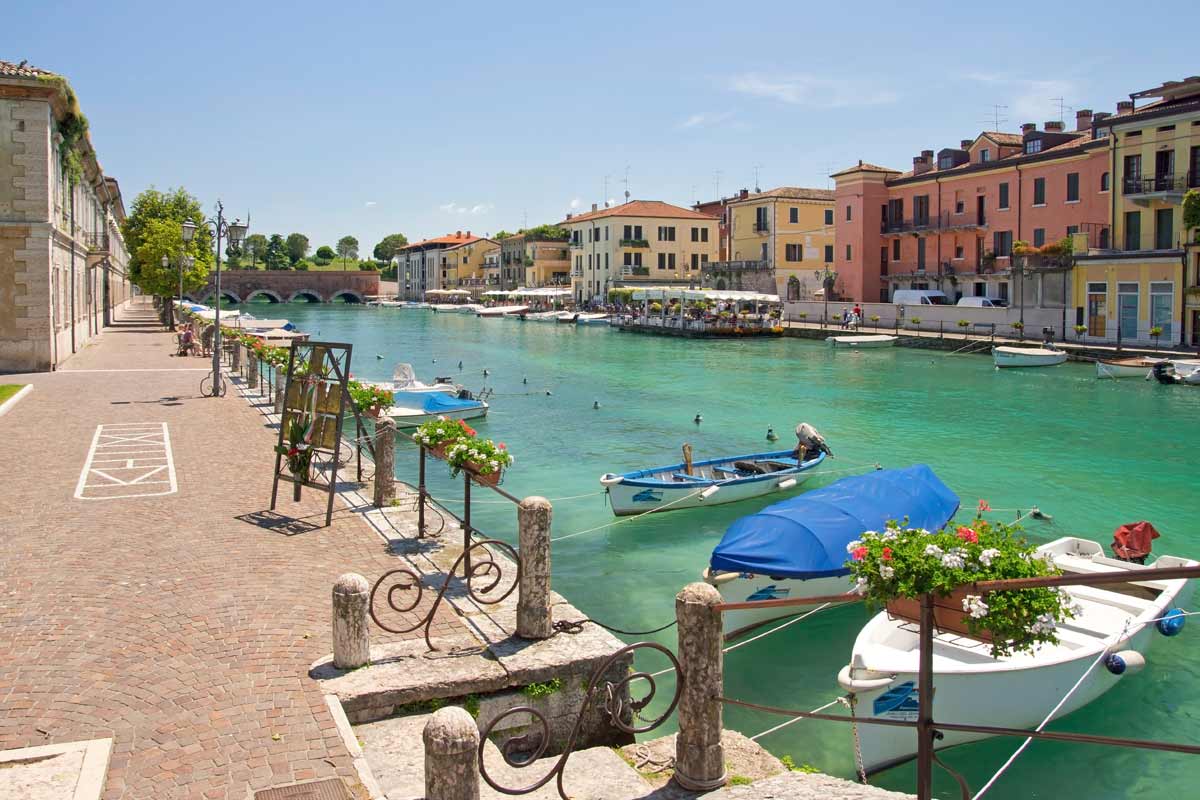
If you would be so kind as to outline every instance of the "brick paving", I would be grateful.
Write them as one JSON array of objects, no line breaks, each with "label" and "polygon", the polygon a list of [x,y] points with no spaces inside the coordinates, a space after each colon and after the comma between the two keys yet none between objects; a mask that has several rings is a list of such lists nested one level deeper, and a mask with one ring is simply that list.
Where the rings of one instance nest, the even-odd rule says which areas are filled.
[{"label": "brick paving", "polygon": [[[124,311],[122,322],[53,373],[15,377],[36,387],[0,422],[0,536],[0,750],[92,738],[113,737],[113,753],[103,798],[234,798],[244,800],[259,788],[336,775],[353,785],[358,778],[319,689],[307,675],[308,667],[330,651],[330,588],[337,575],[350,570],[372,577],[397,564],[384,541],[349,510],[338,510],[332,526],[292,534],[239,519],[265,510],[269,504],[274,437],[261,416],[233,391],[222,400],[199,397],[200,371],[210,360],[173,357],[172,341],[145,307]],[[100,501],[76,500],[73,494],[97,424],[167,422],[180,489],[173,495]],[[305,502],[294,506],[284,485],[278,511],[322,523],[322,499],[307,489]],[[439,609],[437,636],[466,636],[464,626]]]}]

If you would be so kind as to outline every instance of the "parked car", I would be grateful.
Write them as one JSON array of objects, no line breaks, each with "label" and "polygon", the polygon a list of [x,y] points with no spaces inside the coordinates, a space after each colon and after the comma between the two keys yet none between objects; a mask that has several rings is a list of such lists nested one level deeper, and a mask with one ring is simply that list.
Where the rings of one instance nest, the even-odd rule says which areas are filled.
[{"label": "parked car", "polygon": [[1008,305],[1007,301],[999,298],[985,297],[962,297],[957,301],[956,305],[961,307],[1004,308]]},{"label": "parked car", "polygon": [[900,305],[951,305],[950,301],[946,294],[936,290],[914,289],[898,289],[893,292],[892,303]]}]

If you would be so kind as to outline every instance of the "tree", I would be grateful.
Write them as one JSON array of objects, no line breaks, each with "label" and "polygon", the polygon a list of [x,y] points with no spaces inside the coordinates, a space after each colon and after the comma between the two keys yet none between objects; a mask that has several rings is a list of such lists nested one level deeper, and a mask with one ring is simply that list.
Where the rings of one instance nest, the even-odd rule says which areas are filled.
[{"label": "tree", "polygon": [[286,242],[280,234],[272,234],[269,239],[266,248],[264,258],[266,269],[271,270],[285,270],[289,269],[291,263],[288,257]]},{"label": "tree", "polygon": [[512,236],[515,234],[502,229],[489,238],[491,238],[496,241]]},{"label": "tree", "polygon": [[390,262],[395,255],[397,251],[408,244],[407,237],[403,234],[398,233],[385,236],[373,249],[373,255],[376,260],[381,261]]},{"label": "tree", "polygon": [[325,259],[330,262],[334,259],[337,255],[333,249],[326,245],[318,247],[314,257],[321,259]]},{"label": "tree", "polygon": [[[174,265],[178,256],[189,255],[196,259],[196,269],[202,269],[206,281],[208,270],[213,261],[211,235],[198,200],[181,187],[163,192],[152,188],[144,191],[136,197],[122,226],[122,233],[131,258],[128,266],[130,278],[146,293],[160,297],[172,297],[178,290],[178,274],[172,269],[176,277],[175,282],[160,282],[161,258],[165,253]],[[149,225],[156,220],[168,220],[174,224],[178,240],[177,245],[169,247],[160,235],[157,240],[158,252],[142,249]],[[198,226],[194,240],[184,249],[181,226],[184,220],[190,220]],[[147,276],[143,283],[142,273]]]},{"label": "tree", "polygon": [[308,237],[299,233],[291,233],[286,239],[286,251],[291,264],[294,264],[307,255],[310,246]]},{"label": "tree", "polygon": [[262,234],[251,234],[246,237],[244,241],[244,249],[246,253],[251,258],[250,268],[256,268],[258,261],[262,260],[265,256],[268,242],[266,236]]},{"label": "tree", "polygon": [[[1184,196],[1182,208],[1183,210],[1183,225],[1186,231],[1195,228],[1200,228],[1200,190],[1194,189],[1190,189]],[[1197,232],[1195,241],[1200,241],[1200,232]]]},{"label": "tree", "polygon": [[337,254],[343,261],[343,270],[346,270],[346,264],[349,259],[357,259],[359,242],[355,237],[348,235],[341,238],[337,243]]}]

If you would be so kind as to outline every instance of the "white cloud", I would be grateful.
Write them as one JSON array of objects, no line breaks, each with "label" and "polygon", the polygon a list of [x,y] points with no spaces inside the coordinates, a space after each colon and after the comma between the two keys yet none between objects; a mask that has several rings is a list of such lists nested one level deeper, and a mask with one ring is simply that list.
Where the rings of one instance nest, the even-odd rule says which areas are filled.
[{"label": "white cloud", "polygon": [[372,200],[373,201],[366,201],[363,207],[368,207],[366,208],[372,207],[377,205],[377,202]]},{"label": "white cloud", "polygon": [[1007,106],[1008,128],[1013,129],[1025,122],[1040,122],[1056,118],[1059,112],[1058,98],[1063,98],[1063,103],[1071,103],[1072,99],[1080,96],[1081,90],[1076,82],[1066,79],[1029,79],[1002,73],[970,72],[963,75],[965,80],[986,84],[995,88],[993,102],[1001,102]]},{"label": "white cloud", "polygon": [[477,215],[489,212],[494,208],[493,204],[488,204],[460,205],[453,201],[441,205],[437,208],[446,213],[464,215],[466,214]]},{"label": "white cloud", "polygon": [[577,209],[581,206],[582,202],[579,197],[575,197],[570,201],[569,206],[572,210]]},{"label": "white cloud", "polygon": [[723,112],[700,112],[692,114],[682,121],[678,126],[682,128],[690,128],[714,126],[731,119],[734,115],[732,111],[725,111]]},{"label": "white cloud", "polygon": [[805,74],[790,74],[770,75],[754,72],[739,74],[729,81],[728,88],[736,92],[754,97],[771,99],[788,104],[827,108],[876,105],[894,103],[899,99],[899,95],[891,90],[869,87],[854,81],[826,78]]}]

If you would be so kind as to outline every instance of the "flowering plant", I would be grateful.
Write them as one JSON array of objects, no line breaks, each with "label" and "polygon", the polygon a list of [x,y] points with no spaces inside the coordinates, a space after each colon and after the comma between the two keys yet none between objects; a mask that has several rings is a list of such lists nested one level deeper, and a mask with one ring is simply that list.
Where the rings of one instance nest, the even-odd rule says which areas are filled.
[{"label": "flowering plant", "polygon": [[868,531],[847,546],[849,567],[857,585],[870,604],[883,605],[897,598],[917,599],[928,592],[943,598],[961,595],[962,620],[970,634],[979,638],[990,635],[992,655],[998,657],[1032,649],[1039,643],[1056,643],[1056,626],[1080,612],[1067,592],[1053,587],[973,593],[969,586],[975,581],[1039,577],[1058,574],[1052,563],[1036,555],[1035,548],[1018,535],[1020,528],[976,518],[971,525],[934,532],[909,528],[890,520],[884,532]]},{"label": "flowering plant", "polygon": [[417,443],[426,447],[433,447],[462,439],[470,438],[476,436],[476,431],[463,420],[453,420],[440,415],[437,419],[428,421],[419,426],[416,430],[413,437]]},{"label": "flowering plant", "polygon": [[393,392],[383,388],[362,383],[356,380],[348,380],[347,385],[348,392],[356,408],[360,411],[374,409],[389,408],[393,403]]},{"label": "flowering plant", "polygon": [[496,443],[491,440],[471,439],[459,439],[447,448],[446,459],[452,470],[452,475],[457,476],[463,468],[469,466],[471,471],[480,475],[490,475],[498,473],[514,463],[514,458],[507,450],[504,443]]},{"label": "flowering plant", "polygon": [[276,446],[276,452],[285,457],[288,469],[297,478],[295,493],[298,499],[300,482],[307,480],[309,469],[313,455],[312,437],[313,433],[313,420],[308,414],[295,414],[290,417],[286,430],[286,443]]}]

